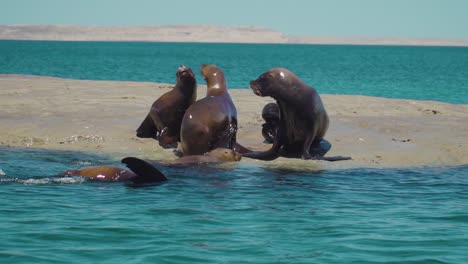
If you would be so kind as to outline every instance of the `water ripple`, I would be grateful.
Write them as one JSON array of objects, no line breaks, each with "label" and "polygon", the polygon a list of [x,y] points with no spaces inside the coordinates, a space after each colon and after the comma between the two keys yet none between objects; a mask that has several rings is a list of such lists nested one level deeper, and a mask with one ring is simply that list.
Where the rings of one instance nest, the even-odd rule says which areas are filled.
[{"label": "water ripple", "polygon": [[[55,262],[79,263],[88,262],[113,263],[117,261],[128,263],[353,263],[468,263],[466,248],[468,241],[468,221],[466,167],[381,170],[358,169],[354,170],[326,171],[316,174],[295,171],[285,175],[276,169],[235,167],[230,170],[193,169],[190,173],[179,169],[168,169],[172,179],[165,184],[143,188],[131,188],[119,183],[95,183],[72,177],[64,181],[37,175],[37,171],[15,170],[14,161],[2,159],[2,167],[8,175],[0,178],[1,202],[0,207],[0,262],[50,263]],[[19,151],[13,154],[14,158],[28,159],[31,166],[41,166],[44,174],[51,173],[61,166],[70,166],[70,158],[60,164],[60,153],[36,153],[32,155]],[[53,159],[36,158],[36,154],[58,156]],[[86,160],[86,156],[74,153],[76,160]]]}]

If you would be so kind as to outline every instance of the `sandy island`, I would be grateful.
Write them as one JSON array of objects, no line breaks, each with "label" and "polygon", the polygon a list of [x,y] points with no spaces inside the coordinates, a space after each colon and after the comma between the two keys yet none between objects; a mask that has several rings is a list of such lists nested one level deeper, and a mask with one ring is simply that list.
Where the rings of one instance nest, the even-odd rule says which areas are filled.
[{"label": "sandy island", "polygon": [[[135,136],[135,130],[146,115],[153,101],[174,85],[144,82],[91,81],[20,75],[0,75],[0,146],[85,151],[118,159],[128,156],[133,156],[151,159],[170,160],[176,158],[171,150],[163,150],[153,139],[140,139]],[[308,161],[281,158],[271,162],[264,162],[245,158],[240,162],[263,166],[295,168],[301,170],[360,168],[382,168],[460,165],[468,164],[468,105],[458,105],[429,101],[401,100],[359,96],[337,95],[321,95],[330,117],[331,123],[326,138],[333,146],[328,155],[352,156],[353,160],[340,162]],[[254,95],[250,89],[242,90],[230,89],[230,93],[237,107],[239,123],[238,140],[241,144],[257,149],[265,149],[270,146],[263,143],[261,132],[262,121],[260,114],[263,107],[272,98],[261,98]],[[205,96],[206,86],[198,86],[198,99]]]},{"label": "sandy island", "polygon": [[391,37],[369,37],[361,36],[349,37],[327,36],[290,35],[268,28],[253,26],[243,26],[231,27],[227,26],[182,24],[178,25],[132,26],[88,26],[66,25],[0,25],[0,40],[38,40],[61,41],[134,41],[157,42],[200,42],[223,43],[267,43],[290,44],[313,44],[352,45],[401,45],[434,46],[468,46],[468,39],[464,38],[413,38]]}]

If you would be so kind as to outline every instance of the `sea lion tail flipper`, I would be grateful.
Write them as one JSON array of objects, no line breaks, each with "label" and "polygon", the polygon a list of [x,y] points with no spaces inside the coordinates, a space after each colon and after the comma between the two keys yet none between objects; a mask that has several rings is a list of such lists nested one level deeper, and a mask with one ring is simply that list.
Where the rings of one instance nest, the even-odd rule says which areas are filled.
[{"label": "sea lion tail flipper", "polygon": [[143,183],[162,182],[168,180],[166,176],[158,169],[148,162],[138,158],[132,157],[125,157],[121,162],[125,164],[132,171],[137,175],[137,176],[129,181],[139,184]]},{"label": "sea lion tail flipper", "polygon": [[269,150],[270,151],[265,151],[263,152],[259,151],[255,151],[249,152],[242,154],[243,157],[247,157],[249,158],[267,161],[270,161],[275,159],[279,157],[279,153],[277,151],[273,151]]}]

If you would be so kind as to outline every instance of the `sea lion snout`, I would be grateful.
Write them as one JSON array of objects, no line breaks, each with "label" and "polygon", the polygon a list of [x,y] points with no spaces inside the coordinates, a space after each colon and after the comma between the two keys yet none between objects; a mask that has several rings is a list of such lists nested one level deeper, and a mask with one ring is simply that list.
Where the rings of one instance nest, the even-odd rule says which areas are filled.
[{"label": "sea lion snout", "polygon": [[258,96],[263,96],[261,92],[261,89],[256,80],[252,80],[251,82],[250,80],[250,87],[254,93],[255,94]]},{"label": "sea lion snout", "polygon": [[179,65],[178,71],[181,72],[191,69],[185,65]]},{"label": "sea lion snout", "polygon": [[188,67],[184,65],[180,65],[177,71],[177,74],[176,74],[178,78],[182,78],[186,79],[189,78],[193,78],[195,77],[193,71]]},{"label": "sea lion snout", "polygon": [[224,78],[224,74],[220,68],[213,64],[202,64],[201,68],[200,69],[201,74],[203,75],[205,80],[208,78],[212,77],[210,76],[216,77],[220,77]]}]

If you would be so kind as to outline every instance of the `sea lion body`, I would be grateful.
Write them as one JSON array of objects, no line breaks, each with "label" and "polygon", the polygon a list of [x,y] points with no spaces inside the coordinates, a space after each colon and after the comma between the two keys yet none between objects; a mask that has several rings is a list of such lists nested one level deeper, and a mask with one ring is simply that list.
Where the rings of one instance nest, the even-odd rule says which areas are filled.
[{"label": "sea lion body", "polygon": [[260,75],[257,79],[250,82],[250,86],[254,93],[259,96],[269,96],[275,99],[279,108],[280,117],[273,144],[270,150],[263,152],[253,152],[245,153],[244,156],[247,157],[265,160],[271,160],[280,156],[293,157],[299,156],[303,159],[323,159],[332,161],[351,158],[345,157],[325,158],[311,151],[319,147],[321,142],[325,135],[329,126],[329,118],[322,101],[316,90],[306,84],[293,73],[287,69],[281,68],[274,68]]},{"label": "sea lion body", "polygon": [[185,66],[180,66],[177,72],[176,71],[177,83],[173,89],[159,97],[152,105],[148,114],[140,126],[137,130],[137,136],[141,138],[154,138],[158,140],[160,145],[164,148],[176,147],[179,140],[180,142],[180,128],[183,117],[186,111],[189,107],[196,99],[196,83],[195,76],[191,69]]},{"label": "sea lion body", "polygon": [[65,176],[78,176],[87,178],[91,180],[116,182],[117,181],[125,181],[130,179],[136,177],[135,173],[131,171],[126,169],[113,166],[96,166],[92,167],[87,167],[73,170],[69,170],[57,176],[67,177]]},{"label": "sea lion body", "polygon": [[202,155],[216,148],[225,148],[232,149],[236,143],[237,121],[237,112],[234,104],[228,92],[226,83],[223,71],[214,65],[202,65],[201,72],[207,83],[207,92],[206,97],[199,100],[192,104],[187,110],[183,118],[181,126],[181,145],[183,156],[198,155]]},{"label": "sea lion body", "polygon": [[237,152],[231,149],[221,148],[216,148],[202,155],[196,155],[184,156],[178,159],[171,161],[165,163],[165,164],[172,165],[190,164],[195,163],[209,163],[232,162],[236,162],[241,160],[242,156]]},{"label": "sea lion body", "polygon": [[138,163],[138,166],[134,169],[130,170],[114,166],[99,166],[87,167],[79,169],[69,170],[63,173],[56,175],[58,177],[62,177],[77,176],[84,177],[90,180],[96,181],[109,182],[132,182],[137,184],[144,183],[152,183],[165,181],[168,179],[160,171],[151,165],[142,163]]}]

